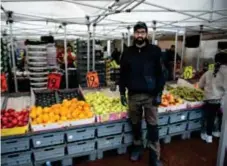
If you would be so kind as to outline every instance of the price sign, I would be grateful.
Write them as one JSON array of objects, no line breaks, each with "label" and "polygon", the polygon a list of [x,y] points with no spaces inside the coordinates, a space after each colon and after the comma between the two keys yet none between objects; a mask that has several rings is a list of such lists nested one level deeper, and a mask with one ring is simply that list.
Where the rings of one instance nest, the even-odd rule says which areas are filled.
[{"label": "price sign", "polygon": [[1,82],[1,92],[4,92],[8,90],[7,82],[6,77],[6,75],[5,74],[1,74],[1,78],[0,76]]},{"label": "price sign", "polygon": [[63,76],[59,73],[50,73],[48,76],[48,84],[47,85],[48,89],[54,90],[55,89],[59,89],[61,81],[61,76]]},{"label": "price sign", "polygon": [[208,68],[210,69],[208,70],[214,70],[214,64],[209,64]]},{"label": "price sign", "polygon": [[87,81],[87,86],[91,88],[95,88],[99,87],[99,80],[97,72],[88,72],[86,77]]},{"label": "price sign", "polygon": [[192,66],[188,66],[184,68],[184,72],[183,75],[184,79],[191,79],[193,76],[193,67]]}]

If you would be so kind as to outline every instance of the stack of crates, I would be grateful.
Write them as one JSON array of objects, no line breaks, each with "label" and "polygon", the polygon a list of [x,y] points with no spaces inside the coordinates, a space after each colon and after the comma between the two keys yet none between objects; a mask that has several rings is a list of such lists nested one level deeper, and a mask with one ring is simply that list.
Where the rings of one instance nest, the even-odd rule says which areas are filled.
[{"label": "stack of crates", "polygon": [[[86,74],[87,76],[87,41],[83,40],[77,40],[77,66],[79,77],[80,86],[85,87],[87,86]],[[100,86],[105,86],[106,82],[105,75],[105,62],[103,58],[103,54],[102,51],[98,50],[95,50],[95,69],[98,74],[99,78]],[[92,41],[90,41],[90,70],[92,70],[92,50],[93,46],[92,45]]]},{"label": "stack of crates", "polygon": [[66,165],[73,165],[73,160],[72,160],[74,157],[89,156],[89,160],[93,162],[96,158],[96,142],[95,135],[96,127],[92,126],[89,127],[79,128],[69,130],[66,132],[67,150],[68,159],[63,161],[64,162],[67,162],[67,164],[65,163],[63,164]]},{"label": "stack of crates", "polygon": [[32,166],[32,153],[30,145],[30,138],[27,136],[26,136],[19,138],[20,137],[15,138],[15,137],[6,138],[1,140],[1,149],[2,163],[0,163],[4,166],[10,166],[23,165]]},{"label": "stack of crates", "polygon": [[1,63],[0,67],[1,69],[1,73],[9,73],[9,59],[10,61],[9,56],[9,51],[7,45],[8,43],[6,35],[5,37],[4,35],[1,39],[1,59],[0,63]]},{"label": "stack of crates", "polygon": [[122,135],[123,129],[123,122],[120,122],[116,123],[111,123],[99,125],[97,128],[97,157],[98,159],[102,159],[103,157],[103,153],[106,151],[110,150],[117,149],[118,154],[120,154],[124,153],[124,150],[122,149],[123,141],[123,133]]},{"label": "stack of crates", "polygon": [[35,165],[40,165],[46,163],[46,161],[49,161],[56,160],[56,158],[63,158],[65,155],[65,147],[64,132],[58,131],[60,132],[50,132],[42,134],[36,134],[32,136],[33,153],[34,157],[34,161]]},{"label": "stack of crates", "polygon": [[194,109],[189,111],[188,122],[188,126],[187,130],[190,131],[200,130],[202,126],[202,122],[203,112],[201,108],[197,108],[199,109]]}]

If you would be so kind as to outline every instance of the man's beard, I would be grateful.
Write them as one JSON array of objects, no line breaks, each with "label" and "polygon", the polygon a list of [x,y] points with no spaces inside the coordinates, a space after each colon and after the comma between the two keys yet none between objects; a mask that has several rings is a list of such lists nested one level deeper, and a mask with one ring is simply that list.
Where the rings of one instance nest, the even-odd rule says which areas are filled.
[{"label": "man's beard", "polygon": [[139,38],[135,39],[135,44],[139,45],[143,45],[144,44],[146,40],[142,38]]}]

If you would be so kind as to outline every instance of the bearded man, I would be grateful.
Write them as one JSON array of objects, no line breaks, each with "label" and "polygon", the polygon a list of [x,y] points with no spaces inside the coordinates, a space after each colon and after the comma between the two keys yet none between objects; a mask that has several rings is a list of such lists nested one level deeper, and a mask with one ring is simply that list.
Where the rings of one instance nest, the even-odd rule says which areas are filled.
[{"label": "bearded man", "polygon": [[[130,157],[132,161],[136,161],[140,159],[143,149],[142,133],[141,124],[143,112],[144,112],[146,123],[147,121],[147,139],[148,141],[147,146],[149,149],[149,166],[161,166],[160,157],[159,132],[158,127],[158,115],[157,108],[161,103],[161,97],[165,82],[164,73],[162,69],[161,57],[162,55],[161,49],[157,46],[149,44],[148,37],[148,29],[145,23],[139,21],[134,27],[134,40],[133,45],[125,49],[122,55],[120,66],[120,87],[121,101],[123,105],[129,105],[129,116],[132,126],[132,131],[134,140],[133,143],[133,149]],[[126,88],[128,92],[128,102],[126,99]]]}]

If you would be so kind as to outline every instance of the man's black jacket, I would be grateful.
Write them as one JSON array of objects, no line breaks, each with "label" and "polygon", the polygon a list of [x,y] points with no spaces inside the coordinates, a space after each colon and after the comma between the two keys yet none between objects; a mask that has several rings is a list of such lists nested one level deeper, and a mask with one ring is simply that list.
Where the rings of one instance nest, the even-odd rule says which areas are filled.
[{"label": "man's black jacket", "polygon": [[161,50],[159,47],[147,43],[146,47],[139,48],[135,46],[132,46],[128,48],[123,52],[120,65],[120,91],[121,95],[125,95],[126,87],[128,90],[130,96],[130,94],[141,93],[147,93],[151,94],[155,96],[162,92],[165,82],[163,69],[162,71],[161,55],[162,56]]}]

